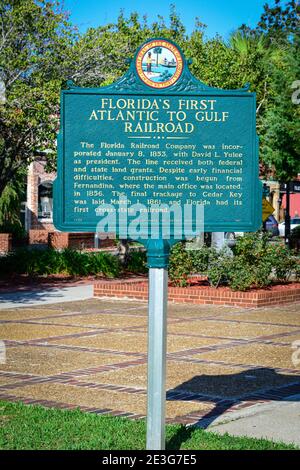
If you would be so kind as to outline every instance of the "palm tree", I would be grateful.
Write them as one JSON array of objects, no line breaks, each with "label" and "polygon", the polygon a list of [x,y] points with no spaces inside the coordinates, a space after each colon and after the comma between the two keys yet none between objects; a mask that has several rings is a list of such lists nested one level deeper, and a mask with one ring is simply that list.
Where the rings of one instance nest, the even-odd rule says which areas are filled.
[{"label": "palm tree", "polygon": [[229,40],[229,44],[231,48],[237,52],[242,59],[246,59],[250,52],[254,49],[258,52],[262,53],[266,51],[266,40],[264,34],[253,36],[244,31],[240,31],[238,30],[231,35]]},{"label": "palm tree", "polygon": [[162,52],[162,48],[160,47],[155,47],[153,51],[154,53],[154,55],[155,53],[157,57],[156,62],[157,67],[158,65],[158,58],[159,54],[163,53]]}]

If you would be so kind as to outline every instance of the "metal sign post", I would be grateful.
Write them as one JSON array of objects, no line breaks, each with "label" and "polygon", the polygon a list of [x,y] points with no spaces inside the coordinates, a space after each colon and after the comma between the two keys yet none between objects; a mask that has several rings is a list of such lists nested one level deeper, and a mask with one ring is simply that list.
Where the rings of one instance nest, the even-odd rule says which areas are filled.
[{"label": "metal sign post", "polygon": [[147,404],[147,450],[165,450],[165,430],[166,376],[166,350],[167,328],[167,307],[168,285],[168,269],[170,248],[177,240],[173,239],[169,240],[158,239],[156,240],[141,240],[147,250],[147,254],[149,270],[148,332],[148,381]]},{"label": "metal sign post", "polygon": [[165,450],[165,411],[166,393],[165,386],[166,364],[166,352],[167,318],[168,271],[164,268],[149,268],[149,304],[148,308],[149,312],[148,321],[148,384],[147,407],[147,450]]}]

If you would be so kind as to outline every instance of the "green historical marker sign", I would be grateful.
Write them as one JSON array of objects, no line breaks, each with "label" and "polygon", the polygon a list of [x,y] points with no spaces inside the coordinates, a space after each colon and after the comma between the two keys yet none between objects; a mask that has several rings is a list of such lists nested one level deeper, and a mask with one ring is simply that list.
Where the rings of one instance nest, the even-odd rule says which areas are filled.
[{"label": "green historical marker sign", "polygon": [[54,188],[54,223],[57,229],[64,231],[87,231],[115,233],[121,238],[138,239],[147,247],[149,272],[148,394],[147,429],[147,449],[164,449],[165,394],[167,271],[170,247],[175,241],[195,236],[204,231],[253,231],[260,227],[262,211],[262,187],[258,177],[258,140],[256,135],[255,94],[248,92],[248,87],[238,90],[222,90],[210,87],[199,81],[190,73],[186,60],[177,45],[166,39],[150,39],[139,48],[125,76],[110,86],[98,88],[78,88],[71,83],[61,94],[61,126],[58,142],[58,170]]},{"label": "green historical marker sign", "polygon": [[[176,234],[172,227],[170,235],[180,240],[191,233],[197,206],[202,208],[202,229],[206,231],[254,231],[261,225],[261,185],[258,178],[258,140],[256,135],[255,104],[255,94],[248,92],[248,87],[237,90],[222,90],[210,87],[195,79],[190,72],[181,50],[172,41],[161,39],[151,39],[141,46],[124,77],[110,86],[98,88],[80,88],[70,84],[68,89],[61,92],[61,127],[58,142],[58,171],[55,183],[54,224],[58,229],[66,231],[95,231],[99,222],[115,208],[117,212],[107,221],[106,230],[116,232],[123,238],[148,238],[144,227],[157,233],[153,238],[170,238],[157,232],[165,222],[158,218],[158,205],[186,208],[185,230],[182,223],[182,236]],[[125,232],[138,215],[142,215],[140,231],[136,237]]]}]

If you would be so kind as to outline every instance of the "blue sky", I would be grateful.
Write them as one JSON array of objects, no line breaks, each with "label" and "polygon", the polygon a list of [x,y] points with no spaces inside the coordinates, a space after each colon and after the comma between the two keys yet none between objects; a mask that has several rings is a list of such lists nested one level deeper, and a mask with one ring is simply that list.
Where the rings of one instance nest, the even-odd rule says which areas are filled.
[{"label": "blue sky", "polygon": [[[115,0],[64,0],[65,7],[71,14],[71,19],[79,28],[83,32],[90,27],[96,27],[111,22],[115,22],[121,9],[125,10],[126,16],[132,11],[136,11],[142,15],[147,14],[150,22],[156,20],[158,14],[168,17],[170,3],[175,3],[177,11],[187,29],[188,33],[192,31],[194,24],[195,17],[198,16],[203,23],[207,24],[207,37],[211,37],[218,33],[227,38],[230,33],[243,23],[253,26],[257,23],[263,10],[263,6],[267,0],[253,0],[249,1],[235,0],[173,0],[150,0],[147,2],[139,0],[129,0],[125,1]],[[273,0],[268,0],[268,3],[273,4]]]}]

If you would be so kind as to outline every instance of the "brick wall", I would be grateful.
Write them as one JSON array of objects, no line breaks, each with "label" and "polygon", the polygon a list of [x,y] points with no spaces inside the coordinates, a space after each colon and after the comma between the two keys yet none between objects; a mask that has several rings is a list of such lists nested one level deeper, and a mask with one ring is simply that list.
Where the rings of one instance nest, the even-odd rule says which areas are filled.
[{"label": "brick wall", "polygon": [[95,244],[94,237],[94,233],[90,233],[86,232],[88,233],[69,233],[69,242],[68,246],[71,248],[76,249],[87,249],[94,248]]},{"label": "brick wall", "polygon": [[49,247],[56,249],[63,249],[68,247],[69,241],[69,233],[59,232],[52,232],[48,233],[48,243]]},{"label": "brick wall", "polygon": [[[49,247],[56,249],[61,249],[69,247],[75,249],[94,249],[95,244],[94,237],[94,233],[76,233],[54,232],[49,232],[48,237],[48,243]],[[114,246],[114,241],[109,239],[100,240],[99,244],[99,248],[106,248]]]},{"label": "brick wall", "polygon": [[78,233],[56,232],[50,232],[48,235],[48,242],[49,246],[55,249],[71,248],[76,249],[87,249],[94,248],[94,233]]},{"label": "brick wall", "polygon": [[29,232],[29,239],[28,237],[29,243],[30,245],[41,244],[48,244],[48,230],[40,229],[30,229]]},{"label": "brick wall", "polygon": [[4,254],[12,250],[12,235],[9,233],[0,233],[0,253]]},{"label": "brick wall", "polygon": [[[247,292],[241,292],[231,291],[230,289],[222,288],[217,289],[208,287],[204,288],[190,287],[185,288],[168,286],[168,301],[176,303],[207,304],[216,305],[225,305],[241,307],[250,307],[254,308],[275,305],[290,303],[300,301],[300,283],[299,286],[294,285],[276,286],[276,290],[255,290]],[[106,297],[127,298],[147,301],[148,297],[148,283],[146,280],[124,281],[117,281],[99,281],[94,286],[94,296],[99,297]]]}]

